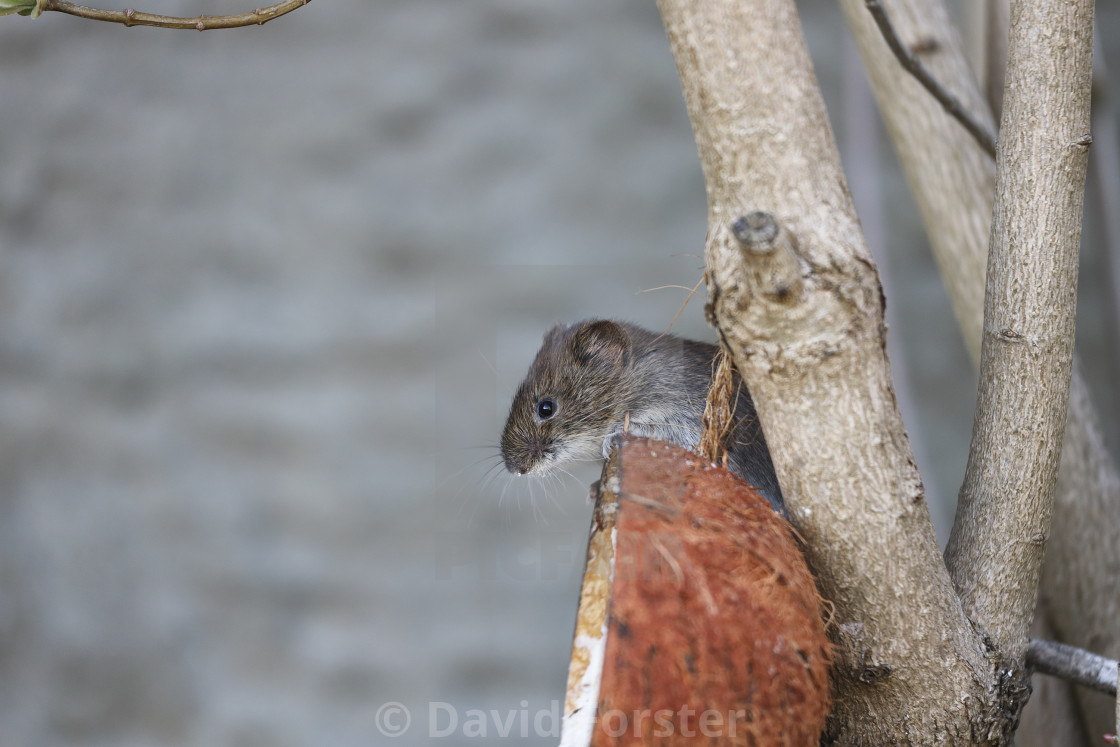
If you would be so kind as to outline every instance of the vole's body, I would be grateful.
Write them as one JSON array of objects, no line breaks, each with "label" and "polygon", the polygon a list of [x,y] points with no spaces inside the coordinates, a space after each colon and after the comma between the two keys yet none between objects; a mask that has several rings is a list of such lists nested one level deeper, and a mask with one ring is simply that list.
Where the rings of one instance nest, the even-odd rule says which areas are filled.
[{"label": "vole's body", "polygon": [[[515,396],[500,444],[506,469],[515,474],[543,474],[571,460],[596,459],[607,454],[612,439],[623,431],[626,414],[630,416],[630,433],[672,442],[695,450],[699,442],[702,416],[718,347],[665,334],[656,334],[627,323],[591,320],[572,325],[558,325],[551,329]],[[758,489],[778,511],[783,511],[782,497],[769,453],[749,394],[736,373],[735,426],[726,443],[729,467]]]}]

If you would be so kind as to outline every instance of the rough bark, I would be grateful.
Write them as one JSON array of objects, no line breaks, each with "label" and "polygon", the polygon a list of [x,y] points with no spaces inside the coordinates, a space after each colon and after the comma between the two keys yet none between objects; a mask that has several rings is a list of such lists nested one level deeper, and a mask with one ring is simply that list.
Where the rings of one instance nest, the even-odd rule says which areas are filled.
[{"label": "rough bark", "polygon": [[[896,62],[860,0],[841,0],[885,121],[918,204],[967,346],[977,361],[980,353],[984,267],[994,194],[994,165],[968,137]],[[1092,405],[1075,358],[1067,423],[1041,589],[1048,597],[1056,631],[1063,641],[1115,658],[1120,654],[1120,628],[1114,624],[1120,608],[1120,513],[1115,509],[1120,490],[1120,476],[1104,447]],[[928,50],[923,60],[945,87],[980,112],[984,104],[941,0],[885,0],[885,5],[904,40]],[[1100,698],[1079,691],[1078,696],[1087,713],[1090,733],[1102,733],[1112,717]]]},{"label": "rough bark", "polygon": [[[921,484],[895,402],[884,345],[881,289],[854,213],[791,0],[660,0],[659,4],[682,81],[704,171],[709,203],[709,234],[706,253],[712,308],[724,342],[755,396],[791,516],[806,541],[807,554],[826,598],[832,602],[843,650],[836,674],[837,703],[830,721],[830,737],[849,743],[981,743],[990,737],[998,682],[961,609],[940,557]],[[740,218],[759,210],[774,217],[777,231],[762,240]]]},{"label": "rough bark", "polygon": [[1022,668],[1047,538],[1068,400],[1072,365],[1079,243],[1089,139],[1093,0],[1014,1],[1012,7],[1006,90],[997,163],[997,189],[988,260],[979,390],[969,461],[945,558],[968,616],[992,640],[1012,670]]}]

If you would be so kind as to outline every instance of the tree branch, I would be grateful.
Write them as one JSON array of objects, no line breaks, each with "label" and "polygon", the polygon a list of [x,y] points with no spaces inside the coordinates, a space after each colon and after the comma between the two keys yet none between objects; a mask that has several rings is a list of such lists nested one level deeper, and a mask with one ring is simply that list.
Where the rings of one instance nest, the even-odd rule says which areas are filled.
[{"label": "tree branch", "polygon": [[192,18],[171,17],[131,10],[116,11],[104,10],[86,7],[62,0],[41,0],[40,9],[44,11],[56,11],[88,19],[122,24],[126,26],[151,26],[164,28],[205,30],[223,28],[231,28],[260,25],[293,11],[307,4],[312,0],[288,0],[263,8],[259,8],[245,14],[217,16],[200,16]]},{"label": "tree branch", "polygon": [[[1023,712],[1016,734],[1015,747],[1051,747],[1055,745],[1092,745],[1077,699],[1076,692],[1083,692],[1098,700],[1103,700],[1100,696],[1063,678],[1054,676],[1040,676],[1031,677],[1031,698]],[[1031,632],[1034,639],[1053,640],[1056,634],[1049,623],[1046,599],[1040,599]]]},{"label": "tree branch", "polygon": [[949,114],[959,121],[989,155],[995,159],[996,153],[996,141],[989,129],[963,106],[959,100],[936,80],[908,47],[903,43],[879,0],[865,0],[866,7],[870,12],[892,52],[905,69],[915,77]]},{"label": "tree branch", "polygon": [[[658,0],[681,79],[703,167],[709,203],[709,226],[706,261],[711,303],[723,340],[754,396],[787,503],[825,597],[833,603],[843,645],[829,738],[842,742],[901,743],[925,740],[971,744],[975,726],[992,710],[996,678],[948,580],[893,393],[884,348],[881,288],[850,200],[792,0]],[[753,224],[769,240],[754,240]],[[961,708],[962,696],[978,707]]]},{"label": "tree branch", "polygon": [[1039,673],[1057,677],[1111,695],[1117,695],[1118,662],[1081,649],[1051,640],[1031,639],[1027,647],[1026,658],[1027,665]]},{"label": "tree branch", "polygon": [[[919,207],[937,261],[970,354],[978,362],[980,354],[986,256],[994,192],[994,164],[976,143],[896,62],[861,0],[841,0],[842,8],[855,37],[882,114]],[[1042,583],[1057,636],[1067,642],[1120,659],[1120,626],[1115,625],[1120,609],[1120,517],[1114,508],[1120,492],[1120,475],[1105,446],[1094,407],[1075,358],[1066,431]],[[932,73],[960,96],[972,112],[984,111],[984,103],[942,0],[884,0],[893,22],[905,38],[930,38],[939,51],[925,60]],[[1087,732],[1100,733],[1110,728],[1114,713],[1080,691],[1076,693],[1086,717]]]},{"label": "tree branch", "polygon": [[1093,0],[1014,0],[1012,18],[995,206],[989,251],[980,380],[972,444],[954,526],[946,552],[949,569],[968,615],[989,635],[1012,666],[1023,660],[1040,576],[1066,419],[1072,364],[1078,257],[1086,167],[1088,162]]}]

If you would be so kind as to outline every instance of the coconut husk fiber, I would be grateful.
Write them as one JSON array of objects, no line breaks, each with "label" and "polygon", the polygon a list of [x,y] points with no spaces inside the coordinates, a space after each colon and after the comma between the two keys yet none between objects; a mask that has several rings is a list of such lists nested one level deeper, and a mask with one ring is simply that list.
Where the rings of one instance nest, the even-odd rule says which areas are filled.
[{"label": "coconut husk fiber", "polygon": [[744,481],[687,450],[662,442],[626,437],[620,451],[615,544],[606,645],[592,744],[598,747],[640,745],[817,745],[830,705],[829,676],[831,649],[822,618],[822,602],[790,526]]}]

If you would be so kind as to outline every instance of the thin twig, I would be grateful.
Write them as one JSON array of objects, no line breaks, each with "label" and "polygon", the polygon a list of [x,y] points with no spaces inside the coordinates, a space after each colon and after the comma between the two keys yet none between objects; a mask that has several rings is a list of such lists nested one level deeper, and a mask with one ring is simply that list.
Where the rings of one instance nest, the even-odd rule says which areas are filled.
[{"label": "thin twig", "polygon": [[958,120],[988,154],[994,158],[996,154],[996,142],[991,133],[965,109],[958,99],[945,89],[932,75],[905,44],[901,41],[880,0],[865,0],[865,4],[875,21],[888,45],[903,67],[909,72],[927,89],[949,114]]},{"label": "thin twig", "polygon": [[44,11],[56,11],[88,19],[122,24],[126,26],[151,26],[165,28],[202,30],[260,25],[308,4],[311,0],[287,0],[265,8],[259,8],[245,14],[217,16],[200,16],[192,18],[171,17],[131,10],[113,11],[90,8],[62,0],[43,0],[41,6]]},{"label": "thin twig", "polygon": [[1076,647],[1050,640],[1030,639],[1026,654],[1027,664],[1037,672],[1061,678],[1073,683],[1085,686],[1104,693],[1113,695],[1117,695],[1118,662]]}]

